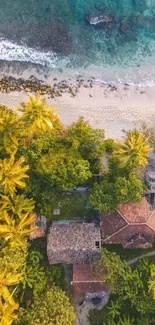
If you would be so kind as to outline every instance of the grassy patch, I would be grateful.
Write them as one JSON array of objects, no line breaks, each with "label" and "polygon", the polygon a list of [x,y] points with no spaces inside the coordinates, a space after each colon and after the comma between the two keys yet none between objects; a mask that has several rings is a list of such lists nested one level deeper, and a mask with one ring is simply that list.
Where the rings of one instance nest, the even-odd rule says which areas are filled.
[{"label": "grassy patch", "polygon": [[122,245],[120,244],[115,244],[103,245],[103,248],[105,248],[109,251],[111,252],[115,252],[117,254],[121,257],[121,259],[129,261],[127,260],[129,260],[137,257],[152,251],[155,250],[155,243],[154,243],[152,248],[144,249],[124,249]]}]

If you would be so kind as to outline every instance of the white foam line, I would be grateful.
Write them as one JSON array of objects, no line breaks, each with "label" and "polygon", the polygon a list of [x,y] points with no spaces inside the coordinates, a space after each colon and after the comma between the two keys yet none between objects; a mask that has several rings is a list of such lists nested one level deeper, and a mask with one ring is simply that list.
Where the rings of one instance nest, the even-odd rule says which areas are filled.
[{"label": "white foam line", "polygon": [[56,67],[57,57],[55,53],[51,51],[45,52],[37,50],[33,48],[28,47],[25,45],[19,45],[10,41],[4,39],[0,39],[0,58],[1,60],[14,61],[22,61],[34,63],[44,65],[42,66]]}]

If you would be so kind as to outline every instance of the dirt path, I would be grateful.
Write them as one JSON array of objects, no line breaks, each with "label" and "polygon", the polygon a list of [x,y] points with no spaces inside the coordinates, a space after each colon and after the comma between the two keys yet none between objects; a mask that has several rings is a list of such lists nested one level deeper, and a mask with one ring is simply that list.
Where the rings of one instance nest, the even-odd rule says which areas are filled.
[{"label": "dirt path", "polygon": [[109,288],[109,290],[106,295],[102,300],[102,301],[99,305],[95,306],[93,304],[91,300],[90,301],[86,301],[86,303],[82,306],[80,307],[79,305],[76,309],[77,313],[77,319],[75,325],[90,325],[90,323],[88,319],[89,311],[92,309],[97,309],[99,310],[103,308],[108,302],[111,291],[111,288]]},{"label": "dirt path", "polygon": [[147,253],[139,256],[126,262],[128,265],[131,265],[135,263],[139,260],[145,257],[150,257],[155,255],[155,250],[151,252],[149,252]]}]

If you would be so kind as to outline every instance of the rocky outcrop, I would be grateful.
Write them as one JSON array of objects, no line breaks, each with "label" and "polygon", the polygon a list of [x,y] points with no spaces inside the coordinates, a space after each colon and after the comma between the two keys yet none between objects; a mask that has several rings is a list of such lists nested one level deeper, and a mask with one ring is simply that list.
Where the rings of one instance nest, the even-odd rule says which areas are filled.
[{"label": "rocky outcrop", "polygon": [[113,14],[106,12],[102,12],[101,14],[95,15],[87,15],[85,18],[86,22],[90,25],[94,26],[98,28],[106,29],[106,28],[110,29],[114,28],[117,23],[119,22],[119,18],[114,14]]},{"label": "rocky outcrop", "polygon": [[87,22],[91,25],[106,24],[112,22],[112,20],[113,20],[111,16],[106,14],[102,14],[102,15],[91,17],[90,16],[86,17]]}]

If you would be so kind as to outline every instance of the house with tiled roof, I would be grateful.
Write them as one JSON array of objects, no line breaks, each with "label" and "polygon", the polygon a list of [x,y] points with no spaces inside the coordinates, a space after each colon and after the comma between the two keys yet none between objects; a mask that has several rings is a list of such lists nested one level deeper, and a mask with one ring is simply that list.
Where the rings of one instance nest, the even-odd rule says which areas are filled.
[{"label": "house with tiled roof", "polygon": [[122,244],[124,248],[145,248],[152,247],[153,242],[155,242],[155,211],[152,210],[150,205],[144,196],[141,201],[137,203],[132,203],[126,204],[120,203],[116,211],[107,216],[101,214],[100,222],[101,236],[104,244]]},{"label": "house with tiled roof", "polygon": [[97,295],[101,293],[106,291],[106,282],[104,282],[98,279],[94,276],[94,271],[93,264],[74,264],[73,267],[73,280],[72,282],[76,291],[82,293],[94,293],[94,295]]},{"label": "house with tiled roof", "polygon": [[155,212],[147,201],[145,197],[142,197],[141,201],[137,203],[127,203],[129,204],[120,203],[115,211],[108,216],[101,214],[100,219],[100,226],[96,227],[94,223],[90,223],[67,221],[54,222],[50,228],[47,239],[47,252],[49,264],[72,264],[73,276],[72,283],[76,291],[83,293],[93,293],[95,295],[106,291],[106,284],[102,282],[94,276],[93,263],[99,258],[101,249],[101,240],[103,244],[122,244],[124,248],[145,248],[152,247],[152,245],[155,241]]},{"label": "house with tiled roof", "polygon": [[101,236],[99,227],[95,227],[94,223],[76,223],[68,222],[68,224],[63,224],[55,222],[50,229],[47,239],[47,252],[50,265],[51,264],[63,263],[68,264],[86,264],[91,263],[96,260],[99,255],[101,248]]},{"label": "house with tiled roof", "polygon": [[47,252],[49,264],[73,264],[73,279],[72,283],[75,290],[81,293],[92,293],[95,295],[98,293],[102,293],[105,289],[105,283],[101,282],[100,280],[95,278],[93,274],[93,262],[95,262],[100,255],[101,247],[101,237],[100,228],[96,227],[94,223],[75,223],[71,221],[66,223],[62,222],[54,222],[51,227],[48,234],[47,241]]}]

